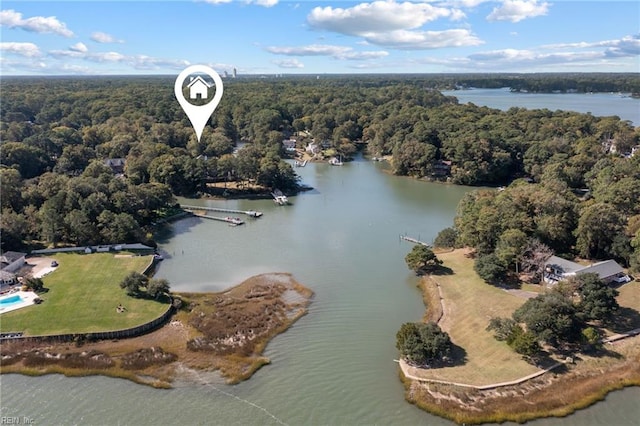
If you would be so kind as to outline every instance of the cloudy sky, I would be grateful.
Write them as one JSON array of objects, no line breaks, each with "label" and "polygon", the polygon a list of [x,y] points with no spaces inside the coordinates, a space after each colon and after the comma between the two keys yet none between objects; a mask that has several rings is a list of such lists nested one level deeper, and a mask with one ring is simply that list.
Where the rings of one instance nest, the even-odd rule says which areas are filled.
[{"label": "cloudy sky", "polygon": [[614,1],[532,0],[414,0],[345,1],[284,0],[30,1],[3,1],[0,5],[0,74],[6,75],[93,74],[175,74],[191,64],[208,64],[221,73],[237,69],[238,74],[343,73],[542,72],[640,72],[640,2],[633,0]]}]

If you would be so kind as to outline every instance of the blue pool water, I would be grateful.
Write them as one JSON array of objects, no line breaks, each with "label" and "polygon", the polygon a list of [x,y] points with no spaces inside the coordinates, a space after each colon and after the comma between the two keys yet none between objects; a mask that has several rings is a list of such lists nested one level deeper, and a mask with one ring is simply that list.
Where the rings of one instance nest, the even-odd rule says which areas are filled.
[{"label": "blue pool water", "polygon": [[14,295],[12,296],[7,297],[3,298],[0,298],[0,305],[8,305],[23,302],[22,298],[18,295]]}]

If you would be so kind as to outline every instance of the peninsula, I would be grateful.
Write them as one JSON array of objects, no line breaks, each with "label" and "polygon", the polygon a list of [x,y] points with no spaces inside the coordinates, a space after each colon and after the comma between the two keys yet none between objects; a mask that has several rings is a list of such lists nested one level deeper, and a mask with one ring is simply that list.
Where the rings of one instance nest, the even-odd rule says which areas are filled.
[{"label": "peninsula", "polygon": [[251,277],[235,287],[219,293],[176,293],[171,295],[180,307],[168,323],[150,333],[127,339],[91,341],[87,339],[69,343],[38,343],[17,339],[2,341],[1,373],[18,373],[32,375],[56,373],[72,376],[101,375],[123,378],[160,388],[168,388],[177,380],[188,380],[196,371],[199,378],[202,373],[218,372],[229,383],[236,383],[246,379],[271,360],[261,355],[267,344],[274,336],[287,330],[297,319],[306,314],[313,292],[295,280],[290,273],[268,273]]},{"label": "peninsula", "polygon": [[[609,343],[591,352],[581,352],[568,359],[550,358],[544,364],[534,365],[527,363],[504,342],[496,341],[486,328],[491,317],[508,314],[534,295],[534,286],[513,290],[486,285],[473,271],[473,260],[466,256],[463,248],[437,255],[453,273],[422,277],[420,284],[427,310],[423,321],[434,321],[450,335],[454,347],[451,364],[438,368],[417,368],[400,361],[400,376],[405,386],[405,400],[429,412],[459,423],[471,424],[511,421],[522,422],[536,418],[567,415],[603,399],[608,392],[627,386],[640,386],[640,336],[636,335]],[[629,282],[619,287],[618,302],[621,308],[618,321],[636,329],[640,307],[640,294],[637,282]],[[614,333],[608,331],[609,338]]]}]

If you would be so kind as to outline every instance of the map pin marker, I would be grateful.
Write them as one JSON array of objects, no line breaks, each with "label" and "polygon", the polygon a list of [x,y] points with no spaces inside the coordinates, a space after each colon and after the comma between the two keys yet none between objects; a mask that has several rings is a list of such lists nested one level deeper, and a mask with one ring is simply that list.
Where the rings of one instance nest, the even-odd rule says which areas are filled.
[{"label": "map pin marker", "polygon": [[[174,86],[174,91],[176,98],[192,124],[196,133],[199,143],[204,128],[208,120],[218,105],[223,95],[223,83],[216,71],[209,67],[204,65],[194,65],[188,67],[180,73],[176,79]],[[204,99],[208,98],[209,91],[215,86],[215,93],[212,100],[203,105],[195,105],[189,102],[185,97],[183,90],[183,84],[187,77],[192,74],[205,74],[209,76],[213,79],[214,84],[209,83],[199,76],[191,79],[188,85],[189,89],[189,97],[194,100],[199,98]]]}]

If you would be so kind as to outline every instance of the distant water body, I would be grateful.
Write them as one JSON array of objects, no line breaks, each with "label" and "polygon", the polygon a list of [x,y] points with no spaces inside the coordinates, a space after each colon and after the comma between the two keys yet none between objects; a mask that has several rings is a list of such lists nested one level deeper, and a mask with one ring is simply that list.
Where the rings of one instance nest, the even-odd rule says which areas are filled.
[{"label": "distant water body", "polygon": [[461,104],[472,103],[476,105],[505,110],[514,107],[521,107],[529,109],[548,109],[552,111],[559,110],[573,111],[581,113],[589,113],[595,116],[617,116],[621,119],[631,121],[634,126],[640,126],[640,98],[631,98],[629,94],[607,93],[595,93],[591,94],[577,93],[525,93],[511,92],[509,88],[499,89],[477,89],[446,91],[441,92],[448,96],[455,96]]}]

